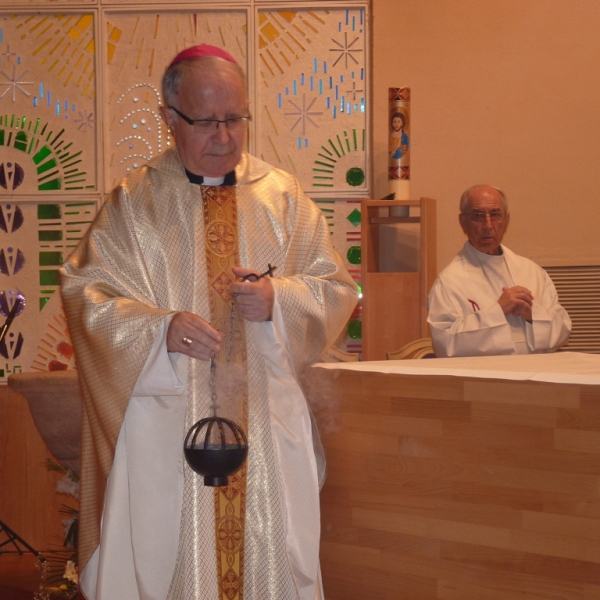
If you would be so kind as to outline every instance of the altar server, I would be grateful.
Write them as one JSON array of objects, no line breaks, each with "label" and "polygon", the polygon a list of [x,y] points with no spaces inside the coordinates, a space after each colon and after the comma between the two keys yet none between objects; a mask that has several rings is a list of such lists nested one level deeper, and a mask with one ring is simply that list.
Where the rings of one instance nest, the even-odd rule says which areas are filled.
[{"label": "altar server", "polygon": [[461,198],[459,222],[468,239],[463,248],[435,281],[428,298],[429,313],[428,318],[436,357],[522,354],[552,352],[567,342],[571,329],[571,321],[565,309],[560,305],[554,284],[546,272],[531,260],[517,255],[501,244],[510,219],[506,197],[502,191],[489,185],[476,185],[465,191]]},{"label": "altar server", "polygon": [[[319,570],[319,486],[324,476],[316,431],[298,381],[305,369],[337,338],[357,302],[356,286],[332,246],[329,228],[317,206],[303,193],[296,178],[243,152],[250,116],[243,72],[227,52],[205,44],[181,52],[164,74],[162,115],[175,137],[176,146],[129,175],[115,189],[86,236],[63,268],[62,290],[84,394],[81,489],[80,548],[81,585],[87,600],[314,600],[321,597]],[[215,381],[211,378],[210,358],[234,389],[249,446],[247,464],[222,487],[204,487],[202,478],[186,465],[183,454],[184,434],[199,419],[211,416]],[[272,277],[257,277],[269,268]]]}]

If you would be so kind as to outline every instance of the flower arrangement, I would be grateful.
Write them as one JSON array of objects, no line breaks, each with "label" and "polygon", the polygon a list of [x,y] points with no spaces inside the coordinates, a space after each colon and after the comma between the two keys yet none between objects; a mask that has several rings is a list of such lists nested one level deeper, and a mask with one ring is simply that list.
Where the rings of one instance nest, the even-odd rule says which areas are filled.
[{"label": "flower arrangement", "polygon": [[[65,536],[61,546],[47,550],[43,554],[46,559],[40,566],[42,571],[42,583],[39,592],[34,595],[34,600],[85,600],[79,591],[78,578],[77,555],[77,535],[79,510],[63,504],[59,512],[67,517],[63,521],[65,528]],[[72,469],[66,468],[48,459],[45,466],[50,470],[62,472],[64,477],[57,482],[57,493],[63,493],[78,499],[79,480],[77,475]]]}]

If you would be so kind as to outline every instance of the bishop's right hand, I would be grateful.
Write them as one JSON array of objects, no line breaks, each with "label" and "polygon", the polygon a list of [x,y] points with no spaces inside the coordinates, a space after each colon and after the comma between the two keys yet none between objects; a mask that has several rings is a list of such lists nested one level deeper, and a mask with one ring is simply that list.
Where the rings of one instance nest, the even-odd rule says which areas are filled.
[{"label": "bishop's right hand", "polygon": [[179,352],[200,360],[209,360],[220,351],[221,347],[222,337],[212,326],[197,315],[189,312],[178,312],[171,320],[167,334],[167,350],[170,352]]}]

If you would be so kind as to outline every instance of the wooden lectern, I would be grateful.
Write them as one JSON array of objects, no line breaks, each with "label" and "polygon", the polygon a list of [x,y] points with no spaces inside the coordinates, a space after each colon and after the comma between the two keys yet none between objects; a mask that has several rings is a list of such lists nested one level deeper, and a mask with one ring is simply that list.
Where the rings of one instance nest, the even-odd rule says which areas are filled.
[{"label": "wooden lectern", "polygon": [[[436,201],[427,197],[419,200],[363,200],[361,209],[362,219],[362,244],[361,253],[363,294],[362,305],[362,325],[363,361],[385,360],[387,351],[395,351],[411,341],[429,336],[427,322],[427,295],[437,275],[436,246]],[[381,254],[387,250],[380,247],[380,226],[399,223],[419,223],[419,270],[412,272],[381,272]],[[409,216],[393,216],[395,207],[408,207]]]}]

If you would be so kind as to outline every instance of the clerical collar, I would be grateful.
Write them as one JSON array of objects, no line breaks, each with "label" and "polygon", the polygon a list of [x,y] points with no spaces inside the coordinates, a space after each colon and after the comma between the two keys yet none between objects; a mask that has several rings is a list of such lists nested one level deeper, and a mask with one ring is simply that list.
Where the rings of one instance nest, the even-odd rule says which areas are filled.
[{"label": "clerical collar", "polygon": [[492,255],[481,252],[475,248],[467,241],[468,248],[467,255],[474,264],[479,264],[483,271],[487,277],[487,272],[486,268],[496,269],[498,268],[502,268],[502,265],[506,266],[506,256],[504,252],[499,255]]},{"label": "clerical collar", "polygon": [[467,244],[470,249],[475,253],[475,256],[480,257],[495,257],[496,261],[497,260],[504,256],[504,252],[502,247],[501,245],[499,246],[500,250],[500,254],[494,255],[489,254],[481,252],[472,245],[470,241],[467,241]]},{"label": "clerical collar", "polygon": [[186,174],[190,182],[194,184],[202,185],[221,186],[219,185],[227,186],[236,185],[236,179],[235,170],[228,173],[223,177],[213,178],[200,176],[190,172],[189,170],[185,169]]}]

